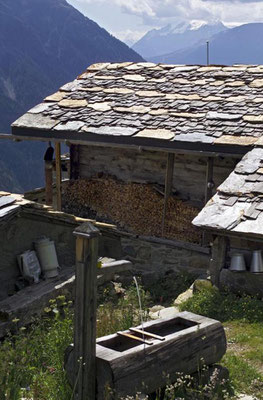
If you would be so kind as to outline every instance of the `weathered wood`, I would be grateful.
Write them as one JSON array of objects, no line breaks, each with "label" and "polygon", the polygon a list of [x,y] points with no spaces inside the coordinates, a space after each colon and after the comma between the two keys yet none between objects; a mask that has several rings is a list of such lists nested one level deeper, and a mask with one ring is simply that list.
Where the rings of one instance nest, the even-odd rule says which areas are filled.
[{"label": "weathered wood", "polygon": [[96,314],[97,276],[98,240],[99,230],[90,223],[88,221],[76,229],[73,233],[77,236],[76,247],[76,283],[75,306],[74,354],[74,377],[76,384],[75,399],[82,400],[94,400],[96,388]]},{"label": "weathered wood", "polygon": [[220,274],[221,270],[225,267],[226,259],[227,247],[228,241],[227,237],[223,236],[217,236],[213,243],[212,252],[212,257],[210,261],[210,270],[211,280],[214,285],[218,287],[219,287],[220,279]]},{"label": "weathered wood", "polygon": [[172,190],[173,183],[173,179],[174,163],[175,155],[172,153],[168,153],[167,158],[166,176],[165,181],[165,187],[164,206],[163,210],[162,229],[162,236],[164,235],[165,221],[167,209],[168,201],[170,195]]},{"label": "weathered wood", "polygon": [[70,147],[70,179],[77,180],[79,177],[79,145],[71,144]]},{"label": "weathered wood", "polygon": [[62,202],[61,191],[61,147],[60,143],[56,143],[55,145],[56,159],[56,204],[56,209],[59,211],[61,211]]},{"label": "weathered wood", "polygon": [[[153,339],[153,345],[141,344],[127,338],[122,338],[115,334],[97,339],[96,353],[97,379],[97,400],[105,400],[105,387],[112,388],[113,395],[106,398],[117,399],[129,395],[134,396],[137,392],[150,393],[166,385],[168,376],[171,383],[176,380],[178,372],[189,374],[200,370],[201,365],[210,365],[219,361],[226,351],[226,339],[223,327],[220,322],[190,313],[184,312],[178,314],[174,317],[163,320],[150,321],[144,324],[144,330],[165,336],[165,341]],[[70,373],[73,359],[71,350],[66,363],[66,370]]]},{"label": "weathered wood", "polygon": [[209,157],[207,161],[206,180],[205,200],[205,204],[212,198],[213,192],[214,183],[213,182],[213,171],[214,161],[212,157]]},{"label": "weathered wood", "polygon": [[220,288],[227,288],[231,290],[231,292],[239,294],[241,293],[245,293],[249,295],[256,296],[263,298],[263,273],[240,272],[234,272],[227,269],[222,269],[220,276]]},{"label": "weathered wood", "polygon": [[45,164],[45,204],[49,206],[52,206],[53,204],[53,167],[52,162],[46,161]]}]

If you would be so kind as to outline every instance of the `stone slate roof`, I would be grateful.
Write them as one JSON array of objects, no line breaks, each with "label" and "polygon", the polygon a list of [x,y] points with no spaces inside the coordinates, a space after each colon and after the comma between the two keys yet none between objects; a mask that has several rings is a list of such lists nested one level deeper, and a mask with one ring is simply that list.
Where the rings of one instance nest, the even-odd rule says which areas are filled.
[{"label": "stone slate roof", "polygon": [[203,228],[235,233],[250,235],[263,236],[263,148],[256,148],[246,154],[226,180],[221,184],[217,190],[217,194],[211,199],[199,214],[193,221],[194,225]]},{"label": "stone slate roof", "polygon": [[5,221],[7,220],[15,214],[17,214],[21,207],[21,204],[24,204],[25,202],[22,195],[13,194],[6,192],[0,191],[0,223]]},{"label": "stone slate roof", "polygon": [[32,109],[13,124],[13,135],[28,135],[36,137],[45,136],[52,138],[76,138],[89,141],[107,142],[110,138],[116,142],[140,144],[143,139],[146,143],[169,143],[169,147],[174,147],[175,143],[184,142],[207,144],[211,145],[248,146],[263,144],[262,132],[263,124],[263,66],[245,65],[237,65],[232,67],[216,66],[193,66],[144,63],[129,63],[113,64],[106,63],[92,65],[74,81],[65,85],[56,93],[46,98],[44,102]]}]

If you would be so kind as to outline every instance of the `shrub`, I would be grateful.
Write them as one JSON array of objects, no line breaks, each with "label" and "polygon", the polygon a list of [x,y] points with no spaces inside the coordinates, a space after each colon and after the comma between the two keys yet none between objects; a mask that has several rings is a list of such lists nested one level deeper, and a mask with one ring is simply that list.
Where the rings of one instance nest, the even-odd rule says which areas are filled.
[{"label": "shrub", "polygon": [[217,288],[213,287],[211,288],[202,290],[201,292],[197,293],[191,298],[182,303],[180,307],[181,311],[185,310],[219,320],[222,322],[234,320],[241,320],[249,322],[263,322],[263,302],[253,297],[246,295],[241,295],[239,296],[229,292],[220,292]]}]

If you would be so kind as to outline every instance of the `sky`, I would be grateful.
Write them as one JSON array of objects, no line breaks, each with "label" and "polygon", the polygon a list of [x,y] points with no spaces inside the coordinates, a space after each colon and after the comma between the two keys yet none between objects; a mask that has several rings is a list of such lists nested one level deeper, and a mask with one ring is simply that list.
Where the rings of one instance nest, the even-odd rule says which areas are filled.
[{"label": "sky", "polygon": [[194,20],[211,22],[216,20],[220,20],[230,27],[251,22],[263,22],[263,0],[158,0],[66,0],[71,4],[78,9],[84,14],[95,21],[115,36],[124,41],[128,42],[131,40],[136,41],[151,29],[162,27],[170,23],[175,24],[183,20],[188,21]]}]

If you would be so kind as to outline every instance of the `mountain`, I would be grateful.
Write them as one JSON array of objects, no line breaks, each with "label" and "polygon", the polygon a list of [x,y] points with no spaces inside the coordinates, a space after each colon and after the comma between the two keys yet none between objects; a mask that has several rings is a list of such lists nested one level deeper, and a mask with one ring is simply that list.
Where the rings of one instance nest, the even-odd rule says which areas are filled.
[{"label": "mountain", "polygon": [[[227,65],[238,64],[263,64],[262,40],[263,32],[263,23],[250,23],[219,33],[210,39],[210,63],[213,64]],[[157,57],[153,57],[150,61],[157,62],[187,64],[206,64],[206,44],[200,44],[200,45]]]},{"label": "mountain", "polygon": [[[0,0],[0,132],[9,132],[11,123],[33,106],[41,102],[43,98],[57,90],[61,85],[72,80],[92,63],[108,61],[113,62],[132,61],[139,62],[144,60],[136,52],[101,28],[95,22],[84,16],[64,0]],[[46,145],[39,143],[30,142],[16,143],[1,141],[0,164],[0,190],[12,190],[21,191],[28,190],[43,184],[43,155]]]},{"label": "mountain", "polygon": [[223,25],[223,23],[218,21],[213,23],[197,22],[193,21],[192,23],[182,22],[175,26],[171,25],[168,25],[160,29],[154,29],[145,34],[138,42],[133,45],[133,49],[147,59],[182,49],[196,45],[201,41],[209,40],[212,36],[220,32],[227,30],[228,28]]}]

